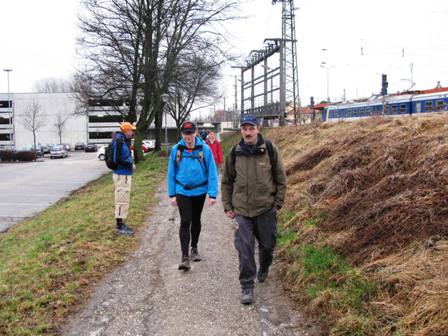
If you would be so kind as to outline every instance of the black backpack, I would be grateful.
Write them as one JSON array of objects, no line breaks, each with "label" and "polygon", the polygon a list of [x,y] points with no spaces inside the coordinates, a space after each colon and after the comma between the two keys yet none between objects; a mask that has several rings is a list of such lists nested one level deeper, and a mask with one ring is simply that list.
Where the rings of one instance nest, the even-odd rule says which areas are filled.
[{"label": "black backpack", "polygon": [[[274,178],[277,165],[277,161],[275,155],[272,142],[269,140],[265,140],[265,142],[271,166],[272,174],[273,178]],[[237,145],[234,145],[231,150],[230,156],[233,167],[235,170],[236,153],[236,149]]]},{"label": "black backpack", "polygon": [[105,152],[105,162],[107,167],[112,170],[116,170],[118,167],[118,162],[117,164],[114,160],[114,148],[115,140],[114,140],[106,147]]}]

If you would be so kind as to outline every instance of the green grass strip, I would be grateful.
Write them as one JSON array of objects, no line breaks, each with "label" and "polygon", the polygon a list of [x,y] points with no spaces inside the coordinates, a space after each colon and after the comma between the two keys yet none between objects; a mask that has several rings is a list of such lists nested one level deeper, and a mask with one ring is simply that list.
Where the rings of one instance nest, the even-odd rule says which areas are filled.
[{"label": "green grass strip", "polygon": [[[0,335],[51,335],[58,334],[60,322],[68,315],[75,305],[82,301],[91,285],[96,283],[115,266],[123,262],[130,251],[134,249],[138,242],[138,237],[122,237],[115,234],[114,203],[114,189],[111,174],[107,174],[54,205],[38,215],[15,226],[0,236]],[[166,160],[151,153],[146,160],[138,165],[132,184],[130,215],[127,221],[135,229],[143,228],[146,219],[157,201],[155,196],[156,188],[165,176]]]}]

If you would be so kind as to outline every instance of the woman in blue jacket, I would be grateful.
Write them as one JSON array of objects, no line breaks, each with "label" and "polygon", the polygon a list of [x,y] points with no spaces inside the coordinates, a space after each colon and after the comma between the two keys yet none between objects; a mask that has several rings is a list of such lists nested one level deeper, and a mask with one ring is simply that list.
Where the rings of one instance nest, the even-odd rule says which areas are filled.
[{"label": "woman in blue jacket", "polygon": [[[201,261],[197,246],[201,229],[201,215],[206,196],[208,194],[208,204],[211,206],[215,204],[218,190],[218,176],[212,152],[206,144],[196,136],[196,127],[194,123],[187,121],[181,126],[182,139],[172,148],[169,161],[168,174],[168,192],[171,199],[171,204],[178,206],[181,219],[180,229],[179,234],[182,254],[182,258],[178,268],[185,271],[190,270],[190,260],[195,261]],[[191,239],[191,253],[189,256],[189,249]]]}]

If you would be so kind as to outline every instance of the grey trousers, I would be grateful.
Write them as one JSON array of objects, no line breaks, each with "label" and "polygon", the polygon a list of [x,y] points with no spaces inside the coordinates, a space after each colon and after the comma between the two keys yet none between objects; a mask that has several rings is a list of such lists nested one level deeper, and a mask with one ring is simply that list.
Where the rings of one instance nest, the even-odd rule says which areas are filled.
[{"label": "grey trousers", "polygon": [[273,260],[273,253],[276,241],[276,211],[272,209],[256,217],[246,217],[237,215],[235,219],[238,223],[238,227],[235,233],[235,238],[234,243],[239,255],[239,269],[240,273],[239,278],[242,289],[254,288],[254,281],[256,277],[257,269],[255,259],[255,238],[257,239],[259,247],[259,265],[261,272],[267,271]]}]

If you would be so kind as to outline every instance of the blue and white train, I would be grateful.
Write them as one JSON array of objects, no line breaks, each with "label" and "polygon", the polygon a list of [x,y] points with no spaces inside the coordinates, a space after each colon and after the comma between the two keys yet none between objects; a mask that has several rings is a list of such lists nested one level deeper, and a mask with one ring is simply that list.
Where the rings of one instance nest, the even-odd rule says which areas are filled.
[{"label": "blue and white train", "polygon": [[437,88],[437,89],[409,92],[401,94],[382,96],[374,96],[363,101],[348,102],[331,105],[326,106],[322,114],[322,121],[331,121],[353,120],[375,116],[393,116],[416,115],[439,112],[448,112],[448,88]]}]

